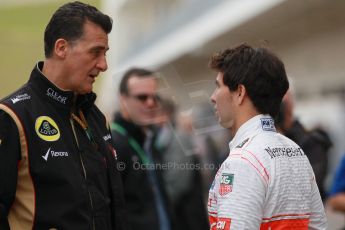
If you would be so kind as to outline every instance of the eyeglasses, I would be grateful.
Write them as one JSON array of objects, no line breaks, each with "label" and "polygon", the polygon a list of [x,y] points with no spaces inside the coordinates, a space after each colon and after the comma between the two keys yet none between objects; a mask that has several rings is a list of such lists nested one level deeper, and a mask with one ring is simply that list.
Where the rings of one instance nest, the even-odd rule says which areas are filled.
[{"label": "eyeglasses", "polygon": [[149,99],[151,99],[155,102],[159,101],[160,98],[159,95],[155,94],[152,95],[148,94],[138,94],[136,95],[130,95],[130,97],[132,97],[144,103],[145,102]]}]

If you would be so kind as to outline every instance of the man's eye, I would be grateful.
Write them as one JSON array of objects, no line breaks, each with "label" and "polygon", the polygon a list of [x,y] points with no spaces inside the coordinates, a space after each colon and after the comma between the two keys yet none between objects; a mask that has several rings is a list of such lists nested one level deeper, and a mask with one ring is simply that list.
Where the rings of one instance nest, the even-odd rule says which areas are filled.
[{"label": "man's eye", "polygon": [[101,56],[99,55],[104,55],[103,52],[104,54],[103,50],[95,49],[96,50],[91,50],[91,54],[96,57]]},{"label": "man's eye", "polygon": [[95,50],[92,52],[95,56],[99,56],[101,52],[99,50]]}]

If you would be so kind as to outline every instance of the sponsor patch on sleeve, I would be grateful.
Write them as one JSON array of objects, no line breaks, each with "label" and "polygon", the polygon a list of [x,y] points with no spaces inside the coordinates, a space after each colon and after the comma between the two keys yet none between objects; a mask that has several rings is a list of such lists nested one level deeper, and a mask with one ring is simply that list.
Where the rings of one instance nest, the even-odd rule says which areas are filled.
[{"label": "sponsor patch on sleeve", "polygon": [[12,103],[15,104],[18,102],[31,99],[31,96],[26,93],[19,95],[14,96],[16,97],[11,98]]},{"label": "sponsor patch on sleeve", "polygon": [[218,218],[217,224],[216,227],[217,230],[230,230],[231,220],[230,218]]},{"label": "sponsor patch on sleeve", "polygon": [[233,187],[234,175],[235,174],[223,173],[221,176],[221,180],[219,188],[219,194],[222,196],[229,194],[231,192],[232,192]]}]

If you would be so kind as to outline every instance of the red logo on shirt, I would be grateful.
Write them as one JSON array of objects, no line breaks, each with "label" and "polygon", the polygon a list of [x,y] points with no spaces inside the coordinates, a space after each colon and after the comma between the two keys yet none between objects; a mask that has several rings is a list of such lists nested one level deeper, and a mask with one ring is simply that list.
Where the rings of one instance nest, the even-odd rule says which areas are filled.
[{"label": "red logo on shirt", "polygon": [[218,218],[217,224],[216,227],[217,230],[230,230],[231,220],[230,218]]}]

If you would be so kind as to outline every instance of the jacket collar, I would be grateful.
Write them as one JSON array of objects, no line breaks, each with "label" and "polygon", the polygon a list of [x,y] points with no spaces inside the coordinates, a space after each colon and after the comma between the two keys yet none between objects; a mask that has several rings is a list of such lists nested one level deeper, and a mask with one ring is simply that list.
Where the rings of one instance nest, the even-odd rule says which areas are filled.
[{"label": "jacket collar", "polygon": [[260,132],[265,132],[267,131],[272,132],[276,132],[274,121],[271,117],[272,116],[260,114],[253,117],[244,123],[240,126],[231,142],[229,144],[230,151],[242,143],[247,141],[254,136]]},{"label": "jacket collar", "polygon": [[[43,74],[41,70],[43,69],[44,62],[40,60],[35,66],[30,76],[28,83],[34,90],[34,91],[38,93],[48,101],[53,104],[61,108],[64,108],[69,110],[73,107],[75,95],[73,91],[65,91],[60,89],[46,78]],[[77,96],[75,105],[77,109],[82,108],[80,109],[86,110],[93,105],[96,98],[96,94],[92,92],[85,95],[81,95]]]}]

